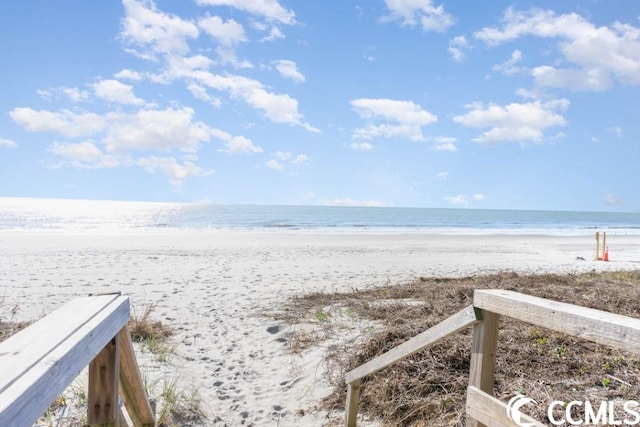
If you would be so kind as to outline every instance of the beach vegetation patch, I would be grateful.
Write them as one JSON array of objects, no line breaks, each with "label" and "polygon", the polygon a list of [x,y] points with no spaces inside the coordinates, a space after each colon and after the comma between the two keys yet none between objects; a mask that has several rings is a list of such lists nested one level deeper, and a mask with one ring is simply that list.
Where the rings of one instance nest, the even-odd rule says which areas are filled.
[{"label": "beach vegetation patch", "polygon": [[206,425],[207,418],[200,398],[198,389],[194,387],[189,388],[185,386],[178,376],[169,378],[165,378],[151,382],[146,384],[148,394],[158,401],[159,407],[157,415],[157,423],[158,427],[173,427]]},{"label": "beach vegetation patch", "polygon": [[15,320],[16,316],[19,311],[19,306],[15,305],[9,306],[6,302],[4,297],[0,297],[0,343],[12,335],[25,328],[31,323],[27,322],[19,322]]},{"label": "beach vegetation patch", "polygon": [[128,324],[131,337],[134,342],[144,342],[151,339],[156,340],[164,340],[174,334],[173,328],[159,321],[152,320],[152,315],[158,305],[154,303],[145,305],[139,314],[134,308]]},{"label": "beach vegetation patch", "polygon": [[[292,324],[326,307],[339,306],[352,315],[352,322],[342,325],[353,330],[361,322],[372,322],[376,327],[355,339],[329,345],[325,355],[327,379],[335,389],[322,403],[323,408],[342,415],[345,404],[344,374],[404,342],[471,304],[475,289],[503,289],[633,317],[640,317],[640,270],[602,273],[522,275],[510,272],[455,278],[422,277],[412,282],[341,293],[322,293],[297,296],[288,301],[283,309]],[[527,395],[539,402],[583,400],[587,398],[593,401],[635,399],[640,393],[640,355],[621,351],[509,318],[503,317],[500,322],[494,390],[496,397],[506,402],[516,393],[526,390]],[[464,426],[471,343],[471,330],[467,329],[376,373],[364,378],[361,385],[360,406],[362,412],[388,426]],[[547,420],[545,408],[541,404],[537,411],[529,414],[540,420]]]},{"label": "beach vegetation patch", "polygon": [[152,315],[157,308],[157,304],[147,304],[138,314],[134,309],[128,324],[131,337],[133,342],[140,344],[142,348],[157,356],[159,362],[167,362],[176,351],[178,344],[171,341],[170,339],[174,334],[174,328],[159,321],[153,320]]}]

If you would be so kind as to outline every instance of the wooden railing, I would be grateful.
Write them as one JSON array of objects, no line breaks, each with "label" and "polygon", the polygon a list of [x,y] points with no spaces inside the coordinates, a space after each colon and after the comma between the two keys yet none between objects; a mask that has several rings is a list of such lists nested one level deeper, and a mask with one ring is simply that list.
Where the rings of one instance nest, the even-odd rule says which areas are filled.
[{"label": "wooden railing", "polygon": [[89,372],[87,421],[90,426],[127,426],[127,420],[120,405],[121,400],[124,404],[128,418],[135,427],[155,427],[155,414],[144,389],[127,326],[130,314],[129,298],[118,294],[109,294],[75,299],[0,344],[0,427],[21,427],[33,425],[49,406],[81,372],[89,364]]},{"label": "wooden railing", "polygon": [[[410,340],[362,365],[346,374],[347,392],[345,423],[346,427],[356,427],[360,385],[363,377],[372,374],[473,324],[473,334],[466,408],[468,427],[503,426],[518,427],[507,415],[507,405],[493,396],[499,315],[503,315],[622,350],[640,352],[640,319],[620,315],[503,290],[475,290],[473,305],[468,307]],[[536,427],[545,427],[542,423],[522,414],[521,421]]]}]

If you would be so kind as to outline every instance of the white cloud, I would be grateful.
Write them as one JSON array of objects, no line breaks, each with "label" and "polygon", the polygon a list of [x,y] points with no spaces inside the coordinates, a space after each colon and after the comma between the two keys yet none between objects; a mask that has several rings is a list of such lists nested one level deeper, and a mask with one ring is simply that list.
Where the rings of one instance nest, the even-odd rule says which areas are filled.
[{"label": "white cloud", "polygon": [[469,205],[468,195],[464,195],[449,196],[445,197],[445,200],[451,204],[455,206],[465,206]]},{"label": "white cloud", "polygon": [[307,155],[303,154],[298,154],[292,161],[292,163],[296,165],[301,165],[305,163],[309,160],[309,157]]},{"label": "white cloud", "polygon": [[89,168],[93,169],[100,168],[113,168],[119,166],[120,164],[116,157],[102,152],[92,141],[83,141],[85,142],[63,144],[59,143],[55,143],[46,150],[66,160],[53,166],[58,167],[68,164],[78,168]]},{"label": "white cloud", "polygon": [[295,14],[292,10],[288,10],[281,6],[277,0],[196,0],[196,3],[202,6],[229,6],[272,21],[277,21],[286,24],[295,24]]},{"label": "white cloud", "polygon": [[323,204],[333,206],[352,206],[375,207],[381,207],[385,206],[385,204],[376,200],[367,199],[363,200],[359,200],[348,198],[335,198],[330,200],[323,203]]},{"label": "white cloud", "polygon": [[435,6],[432,0],[384,0],[391,13],[389,16],[384,17],[383,20],[401,20],[403,25],[413,26],[420,24],[425,31],[445,32],[455,21],[453,17],[445,11],[443,5]]},{"label": "white cloud", "polygon": [[271,160],[265,163],[270,169],[279,170],[283,170],[285,166],[283,163],[288,162],[291,164],[298,166],[306,163],[309,159],[308,155],[302,154],[295,155],[290,152],[276,151],[273,155],[277,160]]},{"label": "white cloud", "polygon": [[387,99],[355,99],[350,102],[357,113],[363,118],[369,120],[379,120],[381,119],[393,122],[391,124],[385,123],[379,125],[371,123],[363,128],[356,129],[353,134],[354,138],[359,139],[370,140],[379,137],[393,138],[394,137],[401,137],[410,139],[414,141],[419,141],[424,139],[421,127],[437,121],[437,116],[425,110],[420,106],[410,101],[395,100]]},{"label": "white cloud", "polygon": [[390,120],[410,125],[423,126],[437,121],[437,117],[429,112],[422,109],[418,104],[408,101],[385,99],[356,99],[351,101],[352,105],[361,117],[368,119],[375,117],[381,117]]},{"label": "white cloud", "polygon": [[51,100],[53,96],[53,90],[49,89],[37,89],[36,92],[38,95],[39,96],[48,101],[52,101]]},{"label": "white cloud", "polygon": [[464,194],[460,194],[458,195],[445,197],[446,201],[455,206],[469,206],[471,201],[482,202],[487,198],[481,194],[475,194],[471,196]]},{"label": "white cloud", "polygon": [[279,170],[277,171],[283,170],[284,166],[281,163],[274,159],[272,159],[265,162],[265,166],[270,169],[275,170]]},{"label": "white cloud", "polygon": [[466,58],[465,51],[471,49],[471,47],[468,42],[465,36],[464,35],[460,36],[457,36],[450,40],[449,43],[448,51],[452,58],[457,62],[461,62]]},{"label": "white cloud", "polygon": [[198,26],[202,29],[219,43],[215,50],[218,56],[218,65],[232,65],[239,68],[252,68],[253,66],[248,60],[238,60],[236,53],[236,46],[248,40],[242,25],[232,19],[225,21],[220,16],[208,16],[198,20]]},{"label": "white cloud", "polygon": [[195,152],[200,143],[208,141],[215,130],[201,122],[193,122],[194,111],[190,108],[184,107],[180,109],[168,108],[164,110],[141,110],[134,114],[114,114],[109,116],[109,128],[104,140],[106,146],[109,152],[118,153],[131,150],[157,150],[168,151],[176,149],[187,152]]},{"label": "white cloud", "polygon": [[482,103],[477,103],[466,106],[470,111],[462,115],[455,116],[453,120],[466,126],[478,128],[489,128],[491,129],[472,140],[476,142],[489,144],[506,141],[527,142],[542,142],[545,138],[545,130],[551,127],[564,126],[566,122],[563,116],[558,113],[567,109],[569,101],[564,98],[543,103],[539,101],[527,103],[512,103],[503,107],[491,104],[485,108]]},{"label": "white cloud", "polygon": [[278,151],[274,153],[274,156],[281,160],[285,161],[290,159],[292,157],[292,153],[288,152],[287,152]]},{"label": "white cloud", "polygon": [[[28,108],[16,108],[9,113],[12,119],[27,130],[55,132],[73,138],[92,136],[93,140],[74,143],[56,143],[49,147],[48,151],[64,159],[51,167],[72,166],[82,168],[102,168],[133,164],[144,167],[148,171],[161,171],[168,176],[172,185],[179,187],[185,179],[195,176],[205,176],[213,172],[203,170],[194,163],[197,159],[195,155],[202,143],[207,142],[213,137],[223,141],[226,147],[224,151],[230,154],[249,154],[262,152],[262,148],[253,145],[249,139],[239,136],[234,136],[194,120],[194,111],[188,107],[159,110],[140,110],[134,113],[112,112],[103,115],[65,110],[59,112],[39,111]],[[135,158],[139,152],[169,152],[180,151],[185,159],[182,163],[171,156],[158,156],[154,155]]]},{"label": "white cloud", "polygon": [[205,88],[195,83],[189,83],[187,88],[192,94],[196,98],[205,101],[218,108],[222,105],[222,101],[219,98],[211,96],[206,90]]},{"label": "white cloud", "polygon": [[576,91],[592,91],[597,92],[607,90],[611,85],[611,76],[607,73],[600,69],[594,68],[589,69],[585,68],[581,69],[558,69],[554,67],[545,65],[534,68],[531,72],[538,86],[547,87],[566,88]]},{"label": "white cloud", "polygon": [[[187,37],[194,37],[198,35],[197,27],[192,31],[192,23],[157,11],[153,3],[147,2],[150,8],[146,8],[132,0],[125,0],[136,13],[131,13],[140,20],[146,19],[151,22],[151,34],[144,36],[135,31],[131,30],[135,37],[125,29],[123,39],[127,42],[135,41],[139,44],[145,46],[151,45],[157,52],[163,53],[166,61],[165,69],[161,73],[146,75],[151,81],[167,84],[177,79],[226,92],[233,98],[239,98],[255,109],[261,110],[269,120],[275,123],[287,123],[297,125],[311,132],[320,131],[309,124],[298,110],[298,101],[287,94],[279,94],[271,92],[259,81],[242,76],[229,74],[217,75],[208,70],[216,62],[203,55],[185,56],[188,52]],[[217,50],[221,62],[240,67],[249,67],[252,65],[245,61],[238,61],[233,50],[223,46],[218,46]],[[158,32],[166,36],[169,46],[157,47],[158,41],[152,36]],[[136,19],[128,17],[125,21],[136,29],[141,25]],[[170,31],[164,27],[172,28],[177,27]],[[202,91],[195,89],[201,96]]]},{"label": "white cloud", "polygon": [[356,129],[353,133],[353,137],[356,139],[372,140],[378,138],[406,138],[415,141],[420,141],[424,139],[422,132],[420,127],[407,125],[388,125],[390,124],[375,125],[371,124],[363,128]]},{"label": "white cloud", "polygon": [[623,84],[640,85],[640,28],[616,22],[610,26],[596,26],[575,13],[557,15],[551,10],[531,9],[527,11],[519,11],[509,8],[504,14],[502,28],[486,27],[473,35],[490,46],[501,44],[526,36],[558,39],[558,47],[565,61],[573,65],[566,68],[556,68],[547,64],[533,68],[532,74],[538,86],[560,87],[575,90],[601,91],[609,88],[614,80]]},{"label": "white cloud", "polygon": [[79,88],[75,87],[64,87],[59,89],[73,102],[83,102],[88,100],[90,96],[88,91],[84,90],[80,90]]},{"label": "white cloud", "polygon": [[444,181],[448,179],[449,177],[449,172],[441,172],[436,174],[436,179],[442,181]]},{"label": "white cloud", "polygon": [[433,149],[439,151],[448,151],[452,152],[459,151],[455,144],[457,141],[457,139],[453,137],[438,136],[436,137],[431,137],[427,139],[435,144],[434,145]]},{"label": "white cloud", "polygon": [[298,101],[286,94],[276,94],[267,91],[263,85],[259,81],[236,75],[217,75],[207,72],[192,72],[190,77],[198,79],[203,84],[215,89],[229,92],[233,96],[239,97],[251,106],[264,112],[267,118],[273,122],[278,123],[287,123],[300,126],[309,131],[314,132],[320,131],[304,121],[303,116],[298,111]]},{"label": "white cloud", "polygon": [[57,88],[52,88],[44,90],[41,89],[36,91],[38,95],[47,100],[50,101],[55,97],[59,96],[63,96],[67,98],[74,103],[84,102],[89,100],[90,96],[89,92],[85,90],[82,90],[76,87],[61,87]]},{"label": "white cloud", "polygon": [[220,150],[229,154],[250,154],[263,152],[262,148],[254,145],[249,139],[241,136],[233,136],[226,132],[210,127],[202,122],[198,122],[193,119],[194,111],[190,108],[184,107],[180,109],[169,108],[162,110],[141,110],[135,113],[110,113],[103,115],[88,113],[76,113],[66,110],[61,112],[37,111],[27,108],[16,108],[9,114],[18,124],[31,131],[49,131],[72,137],[93,136],[98,137],[102,136],[101,141],[108,153],[122,155],[134,151],[157,150],[168,152],[174,150],[195,154],[201,143],[208,142],[212,136],[224,142],[225,148]]},{"label": "white cloud", "polygon": [[242,42],[247,41],[243,26],[232,19],[225,22],[221,17],[217,16],[207,16],[209,17],[198,19],[198,26],[224,46],[234,46]]},{"label": "white cloud", "polygon": [[617,206],[624,205],[625,201],[622,197],[614,194],[609,194],[604,198],[604,202],[606,205]]},{"label": "white cloud", "polygon": [[612,133],[619,138],[623,136],[623,131],[621,127],[619,126],[613,126],[615,127],[608,128],[608,131]]},{"label": "white cloud", "polygon": [[[227,134],[227,135],[221,138],[224,142],[226,147],[225,149],[219,150],[228,154],[254,154],[261,153],[264,151],[261,147],[254,145],[252,141],[246,137],[240,136],[233,137]],[[215,135],[219,137],[221,135]]]},{"label": "white cloud", "polygon": [[143,74],[139,72],[127,69],[124,69],[119,72],[115,74],[114,75],[115,78],[119,79],[135,81],[141,81],[143,78]]},{"label": "white cloud", "polygon": [[144,101],[134,95],[132,86],[124,84],[116,80],[101,80],[92,85],[96,96],[109,102],[130,105],[140,105],[144,104]]},{"label": "white cloud", "polygon": [[491,68],[495,71],[503,72],[506,75],[510,75],[518,73],[523,71],[523,69],[516,66],[522,59],[522,52],[516,49],[512,53],[510,59],[501,64],[496,65]]},{"label": "white cloud", "polygon": [[154,173],[159,170],[169,177],[169,181],[171,185],[177,188],[181,187],[184,180],[191,177],[200,176],[205,176],[213,174],[214,170],[205,171],[194,163],[187,161],[181,164],[173,157],[162,157],[152,156],[138,159],[136,164],[143,167],[149,172]]},{"label": "white cloud", "polygon": [[350,143],[349,147],[355,150],[361,150],[366,151],[371,150],[373,149],[373,145],[369,143],[365,142],[355,142],[351,144]]},{"label": "white cloud", "polygon": [[267,42],[274,41],[279,39],[283,39],[286,37],[285,36],[279,28],[274,26],[275,27],[272,27],[268,35],[264,37],[259,41],[263,42]]},{"label": "white cloud", "polygon": [[12,140],[4,138],[0,138],[0,148],[13,148],[17,147],[17,144]]},{"label": "white cloud", "polygon": [[316,198],[316,194],[313,192],[307,192],[302,196],[303,200],[312,200]]},{"label": "white cloud", "polygon": [[83,112],[73,112],[69,110],[62,110],[59,112],[53,112],[45,110],[34,110],[28,107],[18,107],[10,111],[9,115],[16,123],[28,130],[37,132],[48,131],[57,132],[70,137],[78,137],[91,135],[103,131],[106,126],[106,121],[104,117],[95,113]]},{"label": "white cloud", "polygon": [[168,83],[176,79],[185,79],[189,81],[198,80],[204,76],[212,75],[207,71],[214,63],[214,61],[203,55],[186,56],[172,55],[166,56],[166,68],[162,73],[149,76],[151,80],[161,83]]},{"label": "white cloud", "polygon": [[305,81],[305,77],[297,68],[296,63],[290,60],[276,60],[272,61],[277,71],[284,77],[292,80],[297,83],[301,83]]},{"label": "white cloud", "polygon": [[177,16],[159,11],[152,0],[123,0],[125,11],[125,16],[122,21],[122,31],[119,37],[127,44],[144,50],[139,51],[131,48],[130,52],[147,59],[155,58],[155,53],[166,54],[170,53],[179,54],[189,53],[188,38],[197,38],[199,34],[198,28],[193,22],[185,20]]},{"label": "white cloud", "polygon": [[253,68],[253,64],[247,60],[241,60],[236,56],[236,49],[223,46],[218,46],[215,50],[218,56],[217,65],[231,65],[237,68]]}]

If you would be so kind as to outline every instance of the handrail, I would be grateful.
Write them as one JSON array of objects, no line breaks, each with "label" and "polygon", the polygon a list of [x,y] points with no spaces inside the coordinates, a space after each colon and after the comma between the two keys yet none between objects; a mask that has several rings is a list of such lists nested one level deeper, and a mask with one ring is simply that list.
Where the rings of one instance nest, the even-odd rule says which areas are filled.
[{"label": "handrail", "polygon": [[49,406],[80,373],[89,364],[88,424],[113,425],[125,426],[126,422],[119,408],[119,389],[123,389],[122,398],[134,427],[155,427],[155,417],[147,399],[136,361],[127,327],[130,314],[129,298],[118,294],[79,297],[1,343],[0,350],[0,426],[7,427],[31,425],[44,413]]},{"label": "handrail", "polygon": [[345,382],[350,383],[361,379],[428,347],[457,332],[480,321],[479,315],[472,305],[471,305],[416,336],[379,356],[345,374]]},{"label": "handrail", "polygon": [[497,313],[556,331],[622,350],[640,352],[640,319],[580,306],[560,302],[518,293],[513,291],[497,290],[477,290],[474,294],[474,306],[481,309]]},{"label": "handrail", "polygon": [[345,375],[345,381],[348,385],[347,407],[345,413],[345,425],[352,427],[356,426],[356,420],[358,405],[360,381],[364,377],[380,370],[430,346],[449,336],[454,334],[467,327],[477,323],[481,320],[479,312],[475,310],[473,306],[469,306],[407,341],[362,365],[354,369]]},{"label": "handrail", "polygon": [[[467,398],[467,427],[483,427],[489,425],[518,426],[508,417],[506,404],[493,397],[494,378],[498,323],[499,317],[503,315],[608,346],[627,351],[640,351],[640,319],[635,318],[504,290],[475,290],[473,304],[406,342],[354,369],[345,375],[347,386],[347,401],[345,411],[345,427],[356,427],[360,386],[362,378],[432,345],[441,339],[474,324]],[[537,427],[545,425],[523,414],[521,420]]]}]

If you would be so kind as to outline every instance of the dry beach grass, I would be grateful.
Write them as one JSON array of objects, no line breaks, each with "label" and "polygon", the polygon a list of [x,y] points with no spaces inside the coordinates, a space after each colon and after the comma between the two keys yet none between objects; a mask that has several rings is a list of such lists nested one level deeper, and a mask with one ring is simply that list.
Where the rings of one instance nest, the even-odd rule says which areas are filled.
[{"label": "dry beach grass", "polygon": [[[335,389],[321,404],[327,409],[340,411],[344,409],[345,387],[343,380],[345,373],[407,340],[470,304],[475,289],[500,288],[635,317],[640,313],[640,271],[602,273],[523,275],[508,273],[452,278],[423,277],[410,283],[342,293],[315,293],[292,298],[280,314],[281,318],[293,324],[307,322],[312,318],[323,328],[333,329],[330,313],[337,307],[351,316],[353,322],[374,321],[380,325],[375,332],[360,337],[356,346],[352,342],[328,348],[326,361]],[[605,347],[510,319],[501,319],[499,334],[495,391],[498,398],[506,402],[517,393],[524,393],[539,402],[582,400],[588,399],[592,401],[636,399],[640,392],[640,357]],[[468,330],[364,379],[361,392],[361,411],[379,420],[386,426],[465,426],[465,395],[468,378],[471,338]],[[546,421],[546,405],[540,405],[531,415]],[[327,319],[318,322],[319,312],[327,313]]]}]

